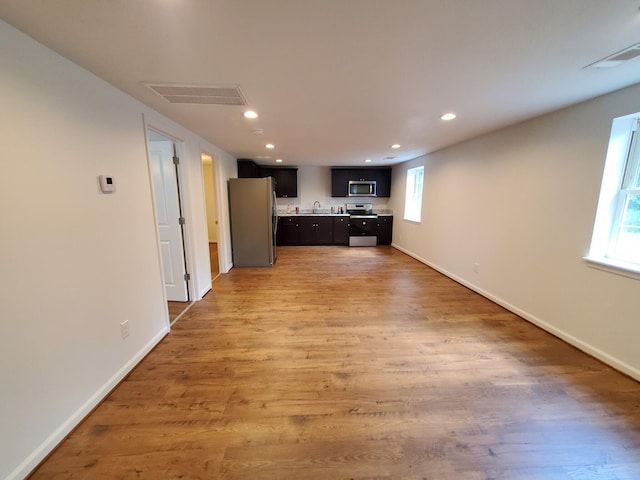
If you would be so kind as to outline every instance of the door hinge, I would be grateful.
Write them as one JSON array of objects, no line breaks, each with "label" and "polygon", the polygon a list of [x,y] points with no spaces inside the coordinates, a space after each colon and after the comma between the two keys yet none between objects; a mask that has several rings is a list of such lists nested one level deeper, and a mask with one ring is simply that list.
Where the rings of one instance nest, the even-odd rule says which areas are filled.
[{"label": "door hinge", "polygon": [[186,273],[184,276],[184,280],[187,281],[189,281],[191,277],[189,273]]},{"label": "door hinge", "polygon": [[180,225],[185,225],[186,222],[184,217],[179,217],[179,219],[178,220]]},{"label": "door hinge", "polygon": [[174,156],[173,159],[173,164],[175,165],[179,165],[180,161],[178,156]]}]

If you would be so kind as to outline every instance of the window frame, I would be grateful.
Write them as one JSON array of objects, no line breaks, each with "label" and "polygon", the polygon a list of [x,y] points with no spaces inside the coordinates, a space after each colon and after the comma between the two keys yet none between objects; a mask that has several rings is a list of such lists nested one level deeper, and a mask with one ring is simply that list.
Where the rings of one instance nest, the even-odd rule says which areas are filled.
[{"label": "window frame", "polygon": [[[626,158],[621,184],[618,193],[616,203],[616,212],[613,220],[607,257],[620,260],[616,255],[617,246],[620,240],[620,234],[623,227],[622,223],[627,212],[627,205],[630,197],[640,195],[640,185],[638,179],[640,171],[640,143],[639,134],[640,118],[634,122],[630,136],[628,152]],[[636,263],[640,266],[640,261],[636,262],[632,260],[630,263]]]},{"label": "window frame", "polygon": [[630,187],[629,183],[638,179],[640,164],[640,112],[613,119],[610,139],[607,154],[589,253],[583,258],[590,266],[614,273],[640,280],[640,262],[618,257],[615,252],[621,229],[621,223],[625,210],[626,202],[630,195],[640,195],[640,185]]},{"label": "window frame", "polygon": [[[408,168],[406,172],[405,199],[405,203],[403,219],[407,221],[418,223],[422,223],[422,201],[424,189],[424,166],[418,166],[416,167]],[[421,181],[417,181],[419,177]]]}]

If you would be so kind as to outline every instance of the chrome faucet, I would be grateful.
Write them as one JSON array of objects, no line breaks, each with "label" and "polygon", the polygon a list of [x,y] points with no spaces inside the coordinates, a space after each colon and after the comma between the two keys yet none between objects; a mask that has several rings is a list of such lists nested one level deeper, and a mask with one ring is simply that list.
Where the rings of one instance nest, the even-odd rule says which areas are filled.
[{"label": "chrome faucet", "polygon": [[313,212],[316,213],[320,210],[321,206],[319,201],[316,200],[313,204]]}]

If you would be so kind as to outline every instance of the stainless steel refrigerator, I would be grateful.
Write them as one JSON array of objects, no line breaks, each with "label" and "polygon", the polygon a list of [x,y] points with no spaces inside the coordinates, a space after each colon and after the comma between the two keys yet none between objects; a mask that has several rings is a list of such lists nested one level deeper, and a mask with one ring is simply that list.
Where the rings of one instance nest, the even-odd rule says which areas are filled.
[{"label": "stainless steel refrigerator", "polygon": [[272,177],[264,178],[235,178],[228,181],[233,261],[234,267],[252,267],[273,266],[276,260],[276,238],[278,218],[277,219],[276,199]]}]

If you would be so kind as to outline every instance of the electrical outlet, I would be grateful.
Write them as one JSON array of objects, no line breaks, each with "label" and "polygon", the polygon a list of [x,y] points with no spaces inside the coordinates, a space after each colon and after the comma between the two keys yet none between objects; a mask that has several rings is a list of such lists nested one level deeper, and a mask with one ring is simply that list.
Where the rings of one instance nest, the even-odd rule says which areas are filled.
[{"label": "electrical outlet", "polygon": [[129,322],[130,321],[126,320],[121,323],[121,334],[123,339],[126,339],[129,335],[130,334],[129,327]]},{"label": "electrical outlet", "polygon": [[476,261],[473,265],[473,269],[474,273],[479,273],[480,267],[479,263],[477,262]]}]

